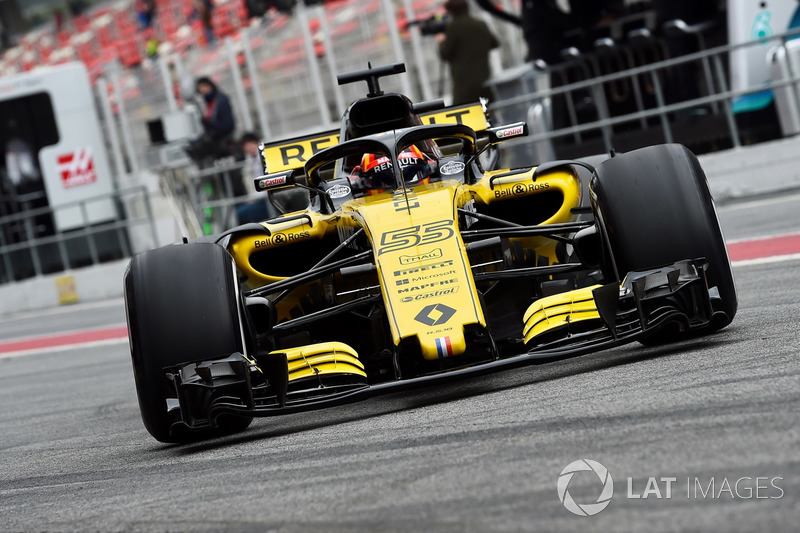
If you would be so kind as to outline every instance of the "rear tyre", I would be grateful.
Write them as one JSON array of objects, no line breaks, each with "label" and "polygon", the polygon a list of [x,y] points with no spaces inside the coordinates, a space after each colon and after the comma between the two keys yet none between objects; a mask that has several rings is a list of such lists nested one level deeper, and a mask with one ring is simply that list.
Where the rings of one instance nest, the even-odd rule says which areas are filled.
[{"label": "rear tyre", "polygon": [[133,369],[142,419],[146,428],[155,439],[164,442],[178,442],[196,440],[226,433],[244,430],[253,419],[244,417],[220,418],[218,428],[212,431],[190,431],[180,425],[172,426],[181,419],[177,411],[167,412],[167,399],[176,397],[174,391],[163,371],[164,367],[227,356],[234,352],[243,352],[243,341],[238,304],[239,298],[238,285],[231,256],[221,247],[210,243],[194,243],[164,247],[137,255],[131,261],[125,275],[125,299]]},{"label": "rear tyre", "polygon": [[[591,181],[590,190],[594,212],[609,252],[604,259],[603,270],[607,277],[620,279],[629,271],[650,269],[670,264],[680,260],[705,257],[709,264],[707,275],[709,288],[716,287],[721,298],[714,301],[714,320],[703,332],[714,331],[726,326],[733,320],[739,305],[729,258],[705,175],[696,157],[684,146],[676,144],[647,147],[616,156],[601,163]],[[673,331],[671,335],[656,335],[651,341],[660,342],[676,337]]]}]

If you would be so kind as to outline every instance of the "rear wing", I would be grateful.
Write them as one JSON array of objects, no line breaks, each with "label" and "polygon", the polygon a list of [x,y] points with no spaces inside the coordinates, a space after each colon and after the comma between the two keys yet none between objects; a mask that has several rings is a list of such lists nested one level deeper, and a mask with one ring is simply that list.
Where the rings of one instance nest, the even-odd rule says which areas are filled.
[{"label": "rear wing", "polygon": [[[301,169],[309,158],[323,149],[339,144],[339,133],[336,129],[330,131],[292,138],[265,144],[260,147],[266,173],[270,174],[290,170]],[[488,121],[482,104],[474,104],[458,106],[420,114],[423,124],[465,124],[478,133],[484,132],[490,125]]]}]

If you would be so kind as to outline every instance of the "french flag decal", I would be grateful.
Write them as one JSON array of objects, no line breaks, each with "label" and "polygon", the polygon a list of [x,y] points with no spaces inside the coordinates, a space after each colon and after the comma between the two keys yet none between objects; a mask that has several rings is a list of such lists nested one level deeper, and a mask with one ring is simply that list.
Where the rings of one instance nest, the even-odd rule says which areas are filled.
[{"label": "french flag decal", "polygon": [[449,357],[453,355],[453,351],[450,339],[449,337],[444,337],[440,338],[436,338],[435,341],[439,357],[442,358]]}]

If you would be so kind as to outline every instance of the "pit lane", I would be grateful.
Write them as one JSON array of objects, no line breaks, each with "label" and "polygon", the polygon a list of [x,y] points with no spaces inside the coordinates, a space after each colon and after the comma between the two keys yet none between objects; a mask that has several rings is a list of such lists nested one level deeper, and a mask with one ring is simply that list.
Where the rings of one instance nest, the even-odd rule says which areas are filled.
[{"label": "pit lane", "polygon": [[[800,485],[800,332],[800,259],[788,259],[735,266],[740,302],[739,315],[730,327],[711,337],[658,348],[628,346],[561,362],[523,368],[438,387],[383,397],[352,405],[256,422],[243,434],[193,445],[165,446],[153,441],[140,423],[127,347],[124,343],[56,351],[49,349],[0,360],[0,512],[0,530],[388,531],[395,530],[473,531],[698,529],[790,531],[797,528]],[[796,233],[800,195],[757,199],[723,206],[720,217],[728,241]],[[125,318],[120,301],[15,318],[0,321],[0,341],[117,325]],[[578,517],[563,508],[555,484],[564,466],[585,457],[607,466],[616,486],[610,505],[595,517]],[[735,480],[745,477],[781,477],[782,498],[686,497],[685,480]],[[639,494],[651,476],[678,478],[672,498],[627,498],[627,477]],[[571,495],[586,502],[597,497],[591,477],[576,478]]]}]

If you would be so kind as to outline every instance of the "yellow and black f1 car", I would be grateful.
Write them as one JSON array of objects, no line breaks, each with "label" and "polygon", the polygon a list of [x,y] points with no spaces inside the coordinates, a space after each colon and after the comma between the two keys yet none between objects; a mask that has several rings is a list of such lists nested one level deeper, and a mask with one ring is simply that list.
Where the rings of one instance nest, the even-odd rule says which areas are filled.
[{"label": "yellow and black f1 car", "polygon": [[345,403],[385,392],[521,365],[575,356],[634,341],[656,343],[717,330],[732,322],[737,309],[737,296],[729,260],[703,171],[694,155],[681,145],[657,145],[609,157],[595,165],[585,161],[553,161],[522,168],[493,169],[497,144],[528,134],[525,122],[491,128],[481,105],[445,109],[440,102],[412,103],[406,96],[380,91],[380,77],[405,71],[401,63],[340,75],[340,84],[366,80],[370,93],[349,106],[338,131],[261,146],[267,174],[254,182],[284,214],[268,221],[242,225],[216,235],[152,250],[133,257],[124,278],[125,296],[134,373],[142,417],[147,430],[159,441],[176,442],[245,429],[253,417],[279,415]]}]

